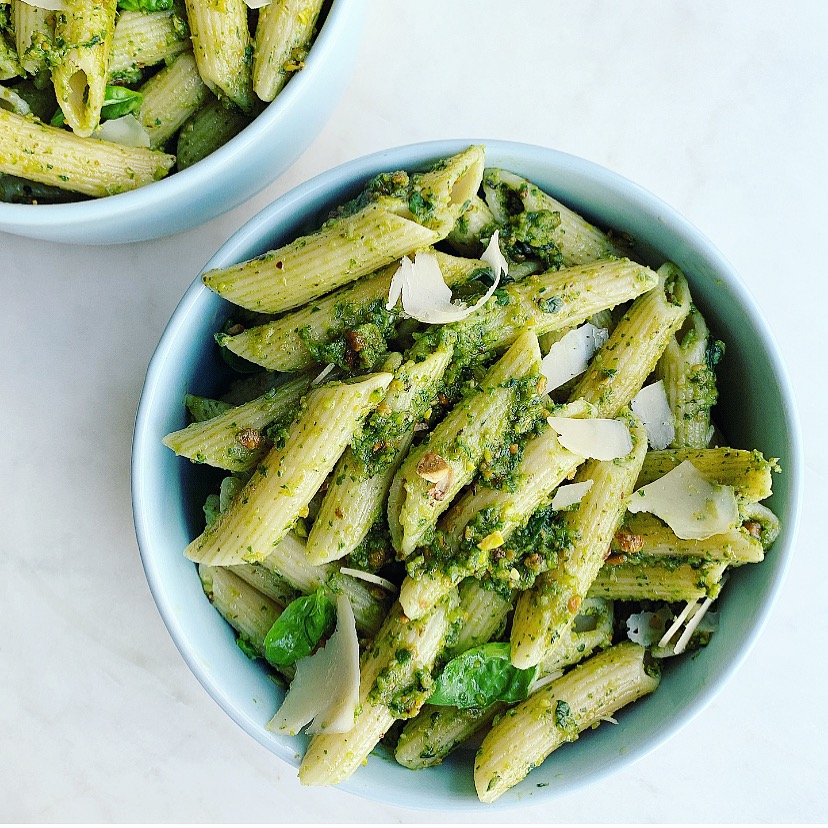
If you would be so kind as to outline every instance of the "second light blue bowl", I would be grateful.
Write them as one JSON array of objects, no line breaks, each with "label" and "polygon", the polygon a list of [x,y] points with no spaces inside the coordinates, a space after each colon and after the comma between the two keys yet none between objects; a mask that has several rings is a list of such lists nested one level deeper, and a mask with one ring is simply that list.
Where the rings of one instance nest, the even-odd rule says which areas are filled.
[{"label": "second light blue bowl", "polygon": [[240,205],[275,180],[295,162],[320,131],[340,98],[356,58],[366,12],[363,0],[333,0],[303,67],[253,122],[223,146],[193,166],[138,189],[104,198],[60,204],[0,204],[0,230],[43,240],[82,244],[111,244],[138,241],[174,234],[200,225]]}]

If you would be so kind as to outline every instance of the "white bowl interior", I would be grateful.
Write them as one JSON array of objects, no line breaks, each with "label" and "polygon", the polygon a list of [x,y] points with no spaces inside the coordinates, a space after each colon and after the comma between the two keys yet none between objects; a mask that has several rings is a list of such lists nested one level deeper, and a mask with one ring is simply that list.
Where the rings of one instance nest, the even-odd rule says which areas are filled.
[{"label": "white bowl interior", "polygon": [[[219,250],[206,267],[226,265],[261,253],[317,225],[327,210],[358,192],[369,177],[381,171],[419,168],[477,142],[487,145],[487,164],[520,173],[599,224],[631,233],[639,242],[640,257],[655,266],[672,259],[688,274],[694,297],[715,335],[726,341],[727,351],[719,372],[721,399],[713,414],[734,447],[759,449],[768,457],[779,457],[783,472],[775,477],[771,506],[783,520],[783,532],[764,563],[734,571],[719,603],[720,627],[708,647],[691,657],[668,662],[659,691],[618,714],[618,725],[585,733],[575,744],[565,746],[489,808],[533,804],[593,782],[647,754],[700,711],[738,666],[763,626],[783,579],[795,538],[801,489],[801,440],[789,380],[766,322],[732,267],[704,236],[658,199],[626,180],[589,162],[548,149],[495,141],[445,141],[416,145],[378,153],[332,170],[291,191],[257,215]],[[281,698],[262,666],[248,660],[235,644],[235,635],[205,599],[194,565],[183,557],[182,550],[203,527],[201,506],[211,485],[221,478],[178,458],[160,443],[164,434],[185,425],[184,393],[219,394],[229,375],[215,354],[211,333],[219,328],[229,306],[195,280],[176,310],[150,364],[136,423],[133,459],[133,502],[138,540],[151,590],[174,640],[196,676],[224,710],[264,746],[296,767],[307,740],[273,735],[263,729]],[[411,773],[381,749],[342,788],[361,796],[406,807],[442,810],[478,806],[471,773],[473,753],[460,751],[440,767]]]}]

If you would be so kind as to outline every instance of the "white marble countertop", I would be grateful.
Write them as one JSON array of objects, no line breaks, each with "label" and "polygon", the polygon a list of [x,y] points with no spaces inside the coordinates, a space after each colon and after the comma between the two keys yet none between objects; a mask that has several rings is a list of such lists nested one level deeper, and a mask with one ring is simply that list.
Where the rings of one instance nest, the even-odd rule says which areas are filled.
[{"label": "white marble countertop", "polygon": [[[640,821],[645,822],[826,821],[826,614],[823,571],[816,567],[826,545],[816,517],[828,498],[828,448],[821,423],[828,402],[824,380],[826,281],[824,254],[828,176],[828,50],[828,6],[820,0],[785,5],[761,0],[628,0],[624,3],[548,0],[370,0],[369,23],[353,79],[325,130],[286,175],[240,208],[197,229],[171,238],[117,247],[81,248],[0,235],[0,281],[5,295],[0,383],[0,624],[0,819],[7,821],[308,821],[335,822]],[[602,785],[522,811],[431,814],[364,802],[338,790],[301,789],[292,770],[263,749],[223,714],[190,673],[166,632],[144,580],[132,525],[128,468],[133,421],[148,360],[179,297],[213,251],[249,217],[292,186],[340,162],[378,149],[430,138],[487,136],[555,147],[605,165],[657,194],[696,224],[732,261],[769,317],[793,377],[804,427],[807,455],[804,513],[798,548],[784,590],[761,638],[737,674],[711,705],[672,740]]]}]

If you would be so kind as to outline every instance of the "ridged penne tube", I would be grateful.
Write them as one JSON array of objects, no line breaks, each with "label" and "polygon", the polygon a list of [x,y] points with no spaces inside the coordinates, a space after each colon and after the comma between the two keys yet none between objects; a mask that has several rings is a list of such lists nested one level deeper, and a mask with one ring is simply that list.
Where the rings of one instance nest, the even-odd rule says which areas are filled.
[{"label": "ridged penne tube", "polygon": [[455,251],[464,256],[478,256],[483,252],[484,246],[480,238],[483,231],[495,225],[494,216],[484,200],[475,194],[470,200],[470,206],[457,220],[454,227],[447,237],[447,241]]},{"label": "ridged penne tube", "polygon": [[393,375],[379,372],[352,384],[341,383],[322,386],[309,394],[303,411],[291,427],[283,447],[276,446],[261,460],[253,476],[226,511],[185,549],[185,555],[193,561],[222,565],[263,560],[282,539],[309,502],[335,464],[363,417],[381,398]]},{"label": "ridged penne tube", "polygon": [[21,75],[23,71],[16,52],[11,43],[7,42],[1,31],[0,34],[0,82],[12,79]]},{"label": "ridged penne tube", "polygon": [[164,177],[175,162],[176,157],[144,148],[132,148],[94,139],[84,139],[64,129],[49,126],[29,117],[0,109],[0,172],[92,196],[105,196],[138,188]]},{"label": "ridged penne tube", "polygon": [[765,550],[770,548],[781,532],[781,523],[778,517],[768,508],[760,503],[749,503],[742,506],[740,513],[745,520],[744,528],[749,528],[752,537],[758,536],[759,541]]},{"label": "ridged penne tube", "polygon": [[595,726],[621,708],[654,691],[659,684],[660,674],[657,665],[648,661],[645,648],[626,641],[590,658],[556,681],[541,689],[506,713],[486,736],[477,754],[474,772],[475,787],[481,802],[492,802],[520,781],[552,752],[566,742],[575,741],[581,732]]},{"label": "ridged penne tube", "polygon": [[253,59],[253,84],[256,95],[263,101],[272,101],[295,72],[301,69],[314,33],[316,23],[324,0],[278,0],[261,8],[256,29],[255,44]]},{"label": "ridged penne tube", "polygon": [[490,589],[485,589],[475,578],[468,578],[460,584],[458,591],[460,600],[457,616],[461,626],[456,640],[450,644],[447,650],[448,657],[452,657],[472,648],[486,643],[496,637],[505,627],[508,614],[514,604],[511,600]]},{"label": "ridged penne tube", "polygon": [[[313,364],[315,359],[308,347],[308,342],[325,344],[342,335],[350,328],[369,320],[375,311],[382,312],[387,302],[392,278],[399,265],[395,263],[320,298],[311,304],[289,312],[270,322],[249,328],[235,335],[223,337],[222,344],[238,356],[274,371],[296,371]],[[450,286],[467,281],[475,271],[489,266],[480,260],[455,257],[434,251],[446,283]]]},{"label": "ridged penne tube", "polygon": [[138,82],[143,68],[166,62],[190,47],[189,29],[185,19],[174,10],[151,12],[120,10],[115,27],[109,69],[110,79],[114,82]]},{"label": "ridged penne tube", "polygon": [[66,9],[55,14],[55,41],[66,44],[66,48],[61,50],[60,62],[52,69],[52,78],[58,103],[67,122],[77,136],[89,137],[98,126],[109,73],[109,62],[114,33],[117,0],[98,0],[94,3],[83,0],[69,0]]},{"label": "ridged penne tube", "polygon": [[344,557],[352,552],[363,540],[371,527],[382,515],[384,503],[393,478],[409,449],[416,425],[435,398],[439,382],[451,359],[451,349],[442,348],[420,363],[408,362],[398,369],[384,399],[371,415],[370,434],[385,444],[382,448],[382,456],[375,459],[358,457],[351,447],[347,448],[338,462],[307,540],[307,554],[312,563],[323,563]]},{"label": "ridged penne tube", "polygon": [[675,437],[671,445],[674,448],[690,447],[705,448],[709,445],[713,432],[710,420],[710,410],[717,400],[716,377],[707,357],[709,340],[709,330],[700,312],[693,306],[687,318],[687,324],[679,331],[680,339],[671,336],[656,367],[656,376],[662,380],[673,417],[675,428]]},{"label": "ridged penne tube", "polygon": [[[548,428],[539,435],[528,440],[515,475],[517,481],[514,488],[492,489],[481,484],[469,489],[446,514],[440,525],[443,542],[448,550],[456,552],[462,542],[480,542],[496,530],[500,533],[501,546],[516,528],[523,525],[536,510],[547,502],[552,491],[576,470],[585,459],[562,447],[554,430]],[[437,571],[427,571],[417,577],[406,579],[401,587],[400,600],[410,617],[417,617],[428,609],[448,591],[466,577],[475,574],[474,560],[466,564],[464,560],[451,562]],[[561,412],[561,416],[576,416],[586,413],[585,405],[576,405]],[[465,530],[476,517],[479,521],[470,535]]]},{"label": "ridged penne tube", "polygon": [[212,92],[219,98],[226,98],[234,103],[244,112],[251,111],[254,101],[251,72],[249,62],[250,39],[248,29],[247,6],[243,0],[224,0],[220,3],[210,0],[186,0],[187,11],[194,54],[200,75]]},{"label": "ridged penne tube", "polygon": [[[484,510],[490,510],[492,523],[497,522],[500,533],[505,540],[514,529],[523,524],[549,497],[557,486],[572,474],[580,464],[584,462],[584,458],[561,446],[556,431],[546,427],[540,434],[528,440],[515,474],[516,482],[514,490],[488,488],[481,484],[464,495],[447,515],[442,527],[449,538],[458,541],[469,522]],[[556,411],[557,416],[568,417],[587,416],[586,408],[572,405]]]},{"label": "ridged penne tube", "polygon": [[459,570],[454,567],[445,570],[441,569],[429,571],[415,577],[407,576],[401,584],[399,600],[409,617],[418,618],[426,613],[459,583],[471,573],[465,569]]},{"label": "ridged penne tube", "polygon": [[356,470],[361,465],[348,448],[335,468],[330,485],[308,537],[308,552],[310,563],[319,564],[340,559],[352,553],[367,535],[371,527],[382,515],[383,506],[394,475],[410,445],[410,439],[399,449],[397,462],[377,474],[361,478]]},{"label": "ridged penne tube", "polygon": [[[385,614],[383,600],[375,596],[366,583],[341,574],[333,567],[314,567],[307,562],[304,542],[290,531],[262,564],[239,564],[220,568],[231,572],[271,599],[284,606],[301,595],[314,592],[321,587],[334,594],[343,591],[348,593],[358,628],[372,636],[377,631]],[[219,511],[225,511],[244,485],[240,478],[228,477],[222,483],[219,496]],[[236,485],[226,486],[227,482]]]},{"label": "ridged penne tube", "polygon": [[11,17],[15,38],[16,49],[21,66],[27,75],[34,77],[38,83],[48,75],[49,68],[48,57],[54,41],[54,12],[28,4],[22,0],[11,0]]},{"label": "ridged penne tube", "polygon": [[280,313],[302,305],[344,285],[390,264],[403,256],[423,249],[445,238],[465,206],[470,193],[476,190],[482,174],[482,148],[473,148],[446,160],[438,172],[422,174],[430,189],[420,191],[431,200],[429,211],[418,220],[409,208],[411,198],[381,196],[355,212],[330,219],[317,231],[252,260],[202,274],[205,284],[231,302],[253,310]]},{"label": "ridged penne tube", "polygon": [[[516,393],[513,381],[540,374],[540,352],[535,334],[530,331],[518,337],[510,348],[487,373],[481,383],[480,390],[457,403],[441,423],[436,426],[425,441],[410,452],[400,468],[392,484],[401,491],[398,522],[401,535],[395,539],[395,524],[391,524],[392,539],[399,554],[405,557],[410,555],[463,487],[470,482],[485,451],[500,443]],[[430,458],[446,464],[444,486],[431,482],[421,475],[421,465]]]},{"label": "ridged penne tube", "polygon": [[642,465],[647,446],[646,430],[637,418],[630,414],[622,418],[629,425],[633,444],[632,451],[626,457],[607,461],[590,460],[580,468],[575,479],[579,482],[592,480],[593,484],[576,509],[565,514],[565,525],[572,542],[570,548],[561,555],[555,567],[540,575],[533,586],[520,595],[514,613],[511,637],[512,663],[521,668],[527,668],[540,662],[548,651],[556,645],[563,631],[572,621],[603,563],[613,537],[626,510],[626,498],[631,494]]},{"label": "ridged penne tube", "polygon": [[264,570],[267,577],[275,581],[274,589],[293,589],[302,594],[310,594],[322,586],[334,594],[342,592],[347,595],[351,604],[358,629],[371,637],[377,632],[386,614],[385,592],[382,588],[351,576],[340,573],[338,564],[312,565],[307,558],[304,542],[290,531],[261,563],[252,564],[253,568]]},{"label": "ridged penne tube", "polygon": [[251,122],[251,117],[229,109],[216,99],[212,97],[183,124],[179,133],[176,150],[177,166],[179,170],[186,169],[227,143]]},{"label": "ridged penne tube", "polygon": [[264,641],[267,634],[282,612],[283,606],[263,594],[228,569],[201,564],[198,568],[203,587],[210,600],[219,612],[247,643],[249,643],[260,657],[264,657]]},{"label": "ridged penne tube", "polygon": [[688,460],[710,481],[734,487],[737,500],[741,503],[754,503],[770,497],[772,490],[772,472],[777,468],[775,460],[766,460],[759,451],[721,447],[709,449],[699,449],[687,448],[648,452],[635,487],[637,489],[663,476],[682,462]]},{"label": "ridged penne tube", "polygon": [[232,471],[245,471],[253,468],[273,445],[261,432],[264,428],[278,418],[290,415],[297,409],[302,397],[310,386],[310,376],[304,375],[291,380],[250,402],[230,409],[224,413],[210,419],[193,423],[185,428],[166,435],[162,442],[177,454],[198,463],[203,463]]},{"label": "ridged penne tube", "polygon": [[[418,618],[425,614],[458,584],[475,583],[474,579],[468,577],[471,573],[468,568],[450,566],[445,569],[436,569],[415,577],[407,576],[400,586],[399,601],[409,618]],[[475,608],[479,611],[489,606],[489,602],[502,609],[502,605],[493,598],[489,598],[487,594],[498,596],[493,592],[480,587],[481,593],[478,597],[481,605]],[[480,637],[476,622],[469,620],[471,625],[468,630],[461,633],[459,643],[452,648],[459,652],[464,643],[471,636]],[[490,617],[485,610],[479,620],[484,626]],[[507,608],[512,607],[509,601]],[[470,620],[472,613],[468,613]]]},{"label": "ridged penne tube", "polygon": [[[465,708],[443,707],[426,704],[414,719],[407,722],[400,735],[395,751],[395,759],[407,768],[416,769],[438,765],[456,748],[473,735],[487,727],[494,718],[507,709],[505,704],[497,702],[485,708]],[[541,662],[538,677],[559,677],[565,667],[587,658],[598,649],[610,646],[613,632],[613,614],[611,602],[598,599],[588,599],[583,605],[579,615],[567,631],[556,651]],[[586,628],[578,629],[578,621]],[[457,647],[458,653],[468,649]],[[478,641],[471,647],[486,642]]]},{"label": "ridged penne tube", "polygon": [[686,280],[680,270],[673,265],[667,264],[658,270],[659,282],[657,287],[637,298],[621,319],[604,345],[594,357],[572,392],[570,399],[584,399],[596,406],[598,417],[613,417],[629,404],[655,366],[668,342],[683,322],[690,310],[690,295]]},{"label": "ridged penne tube", "polygon": [[203,274],[203,280],[207,286],[230,301],[243,307],[263,312],[279,313],[302,305],[349,282],[385,266],[404,255],[439,241],[441,234],[393,211],[400,208],[398,203],[387,200],[371,204],[356,214],[332,220],[320,230],[252,260]]},{"label": "ridged penne tube", "polygon": [[260,565],[252,564],[240,564],[221,569],[231,572],[239,578],[252,586],[261,593],[284,607],[301,594],[294,589],[284,580],[275,576],[268,570]]},{"label": "ridged penne tube", "polygon": [[484,708],[458,708],[426,704],[414,719],[407,722],[401,733],[395,749],[395,758],[398,763],[413,770],[437,766],[451,753],[474,735],[490,725],[494,718],[507,708],[501,701]]},{"label": "ridged penne tube", "polygon": [[416,621],[409,621],[397,604],[362,658],[358,710],[352,731],[340,734],[322,734],[313,737],[300,766],[299,777],[303,785],[324,785],[340,783],[349,777],[366,759],[396,718],[415,716],[429,692],[420,687],[420,675],[430,673],[436,658],[443,646],[456,600],[455,594],[435,608],[429,615]]},{"label": "ridged penne tube", "polygon": [[198,72],[193,54],[189,51],[181,53],[139,88],[143,97],[137,117],[150,138],[151,148],[161,148],[175,133],[189,117],[193,115],[207,98],[210,92]]},{"label": "ridged penne tube", "polygon": [[741,527],[703,539],[679,539],[672,530],[653,515],[642,513],[630,513],[626,516],[623,529],[618,532],[612,543],[612,553],[619,555],[635,554],[653,558],[689,559],[699,561],[721,560],[733,565],[760,562],[764,556],[763,546],[760,540]]},{"label": "ridged penne tube", "polygon": [[[543,210],[556,213],[560,216],[560,223],[552,235],[552,239],[561,252],[565,266],[584,264],[602,259],[619,257],[624,254],[616,247],[605,233],[588,222],[584,218],[541,190],[531,182],[515,174],[500,169],[490,168],[484,172],[484,187],[488,201],[503,201],[505,189],[518,196],[526,211],[535,212]],[[508,214],[504,213],[498,217],[502,222]]]},{"label": "ridged penne tube", "polygon": [[472,356],[507,347],[524,328],[531,327],[537,335],[577,325],[590,318],[594,314],[632,299],[653,288],[659,282],[656,273],[640,264],[623,259],[578,266],[531,276],[499,289],[497,300],[488,302],[462,321],[444,326],[441,332],[445,342],[455,342]]},{"label": "ridged penne tube", "polygon": [[699,562],[679,564],[660,562],[658,558],[641,559],[635,563],[605,564],[589,587],[589,597],[623,600],[689,601],[707,597],[716,598],[721,586],[721,580],[728,562]]},{"label": "ridged penne tube", "polygon": [[481,146],[471,146],[466,150],[437,163],[429,170],[416,176],[415,188],[426,203],[432,206],[433,217],[429,219],[429,224],[440,231],[443,239],[453,230],[458,218],[465,212],[481,184],[485,162],[485,149]]},{"label": "ridged penne tube", "polygon": [[611,645],[613,636],[614,610],[612,601],[601,598],[588,597],[583,602],[572,622],[563,632],[556,647],[548,652],[540,663],[539,677],[549,676],[559,674],[564,668],[583,660],[599,649],[605,649]]}]

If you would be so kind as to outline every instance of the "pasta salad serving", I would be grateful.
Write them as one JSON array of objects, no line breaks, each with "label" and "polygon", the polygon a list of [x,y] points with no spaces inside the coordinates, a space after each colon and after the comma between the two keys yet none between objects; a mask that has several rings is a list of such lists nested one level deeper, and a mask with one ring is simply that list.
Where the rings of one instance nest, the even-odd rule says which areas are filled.
[{"label": "pasta salad serving", "polygon": [[717,399],[716,369],[726,350],[695,305],[685,273],[670,261],[651,267],[636,260],[635,239],[598,228],[531,182],[505,169],[486,167],[485,148],[473,146],[420,172],[396,170],[377,175],[314,230],[256,258],[203,273],[203,284],[228,301],[222,327],[215,331],[215,357],[238,373],[222,397],[185,396],[191,424],[163,438],[175,454],[202,465],[215,486],[203,505],[205,524],[183,553],[196,564],[207,599],[236,632],[239,647],[287,686],[282,702],[274,687],[271,732],[311,736],[298,773],[304,785],[335,785],[351,777],[381,743],[402,766],[415,770],[437,766],[453,751],[478,745],[470,774],[481,802],[493,802],[564,745],[588,729],[614,727],[626,706],[656,691],[672,660],[705,646],[717,628],[716,602],[733,568],[761,562],[780,531],[779,520],[765,504],[778,463],[754,448],[730,448],[710,415]]},{"label": "pasta salad serving", "polygon": [[16,203],[56,203],[115,194],[141,187],[191,166],[230,140],[250,123],[302,67],[325,13],[323,0],[152,0],[14,0],[0,4],[0,201]]}]

